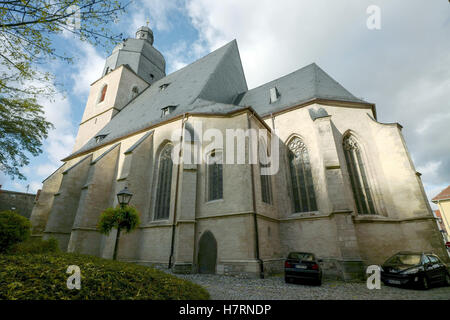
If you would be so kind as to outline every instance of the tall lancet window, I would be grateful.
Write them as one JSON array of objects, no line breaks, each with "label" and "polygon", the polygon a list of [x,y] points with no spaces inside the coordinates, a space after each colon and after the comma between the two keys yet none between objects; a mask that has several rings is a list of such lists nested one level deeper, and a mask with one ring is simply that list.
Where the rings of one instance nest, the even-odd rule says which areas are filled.
[{"label": "tall lancet window", "polygon": [[158,176],[156,193],[155,208],[155,220],[164,219],[169,219],[170,204],[171,194],[172,170],[173,164],[171,156],[173,147],[171,144],[167,144],[162,150],[159,157],[158,166]]},{"label": "tall lancet window", "polygon": [[260,175],[261,185],[262,201],[268,204],[272,204],[271,180],[270,181],[271,176],[267,174],[268,169],[270,165],[269,160],[268,154],[268,150],[265,143],[263,139],[260,139],[259,144],[259,149]]},{"label": "tall lancet window", "polygon": [[207,156],[207,184],[208,188],[207,193],[207,201],[217,200],[223,198],[223,169],[222,152],[220,151],[214,150]]},{"label": "tall lancet window", "polygon": [[288,144],[289,154],[289,160],[291,181],[295,212],[303,212],[316,211],[317,207],[312,176],[309,156],[307,148],[303,141],[297,137],[292,138]]},{"label": "tall lancet window", "polygon": [[344,152],[351,183],[354,198],[358,214],[376,214],[367,175],[367,171],[364,163],[361,149],[354,137],[348,134],[343,141]]},{"label": "tall lancet window", "polygon": [[105,99],[106,94],[107,90],[107,85],[104,85],[102,88],[99,99],[99,103],[104,101]]}]

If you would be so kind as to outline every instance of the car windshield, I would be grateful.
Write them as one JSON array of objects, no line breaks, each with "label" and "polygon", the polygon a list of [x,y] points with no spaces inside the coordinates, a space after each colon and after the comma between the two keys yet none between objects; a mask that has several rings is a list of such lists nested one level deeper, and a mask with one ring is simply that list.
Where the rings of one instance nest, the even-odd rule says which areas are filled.
[{"label": "car windshield", "polygon": [[386,264],[403,265],[416,265],[420,264],[421,259],[421,255],[419,254],[397,254],[386,261]]},{"label": "car windshield", "polygon": [[314,255],[309,253],[297,253],[293,252],[295,253],[291,253],[288,255],[288,259],[293,259],[305,261],[314,261]]}]

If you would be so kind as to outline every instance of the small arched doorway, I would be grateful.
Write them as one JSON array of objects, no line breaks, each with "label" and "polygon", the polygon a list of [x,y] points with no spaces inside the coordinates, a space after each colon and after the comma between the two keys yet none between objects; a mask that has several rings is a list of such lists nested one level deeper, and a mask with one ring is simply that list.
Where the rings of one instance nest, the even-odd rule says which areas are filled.
[{"label": "small arched doorway", "polygon": [[198,257],[198,272],[205,274],[216,274],[217,247],[217,243],[214,236],[210,231],[205,231],[201,237],[199,242]]}]

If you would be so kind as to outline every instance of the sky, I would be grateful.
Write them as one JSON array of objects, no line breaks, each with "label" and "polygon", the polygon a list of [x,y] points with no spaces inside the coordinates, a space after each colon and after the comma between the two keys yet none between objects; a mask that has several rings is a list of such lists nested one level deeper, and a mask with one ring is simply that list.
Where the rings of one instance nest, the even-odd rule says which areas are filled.
[{"label": "sky", "polygon": [[[198,59],[233,39],[237,40],[248,85],[251,89],[314,62],[356,96],[376,104],[378,121],[387,123],[398,122],[403,126],[403,134],[417,171],[421,172],[426,193],[431,198],[450,184],[450,50],[450,4],[448,0],[385,0],[381,1],[369,0],[230,0],[222,1],[200,0],[134,0],[112,29],[123,33],[125,37],[134,37],[135,31],[149,20],[155,36],[154,46],[165,56],[168,74]],[[63,34],[56,40],[57,48],[69,51],[76,60],[71,65],[53,60],[45,69],[56,73],[57,94],[52,101],[42,100],[47,117],[55,126],[44,143],[42,155],[30,158],[30,165],[22,169],[27,181],[13,180],[0,174],[2,189],[35,192],[42,187],[42,181],[63,163],[59,160],[71,153],[91,83],[100,77],[105,61],[111,50],[92,46]],[[374,17],[373,4],[379,8],[379,28],[368,28],[367,21]]]}]

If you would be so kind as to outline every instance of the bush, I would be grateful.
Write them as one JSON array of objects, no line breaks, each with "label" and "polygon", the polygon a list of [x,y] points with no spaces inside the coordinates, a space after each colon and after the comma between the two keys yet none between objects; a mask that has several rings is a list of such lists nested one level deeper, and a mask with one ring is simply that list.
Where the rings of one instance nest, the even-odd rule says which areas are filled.
[{"label": "bush", "polygon": [[[200,286],[152,268],[129,263],[107,260],[91,256],[76,254],[61,253],[57,254],[6,254],[0,255],[0,299],[39,300],[46,299],[50,300],[61,299],[73,300],[90,299],[100,300],[109,299],[115,300],[142,299],[167,300],[180,300],[191,299],[196,300],[209,298],[208,292]],[[69,276],[66,272],[69,265],[76,265],[80,267],[81,273],[81,289],[68,289],[66,284]]]},{"label": "bush", "polygon": [[51,238],[47,240],[43,240],[40,238],[31,238],[26,241],[16,244],[12,247],[10,251],[11,253],[30,254],[58,253],[59,251],[58,243],[55,238]]},{"label": "bush", "polygon": [[101,213],[99,221],[97,227],[100,232],[104,234],[109,234],[113,228],[119,228],[127,232],[131,232],[133,230],[139,225],[140,221],[139,214],[135,207],[128,206],[122,207],[118,206],[115,208],[108,208],[103,212]]},{"label": "bush", "polygon": [[2,211],[0,214],[0,252],[5,252],[9,250],[11,246],[19,242],[25,241],[29,238],[31,231],[31,225],[29,220],[13,211]]}]

